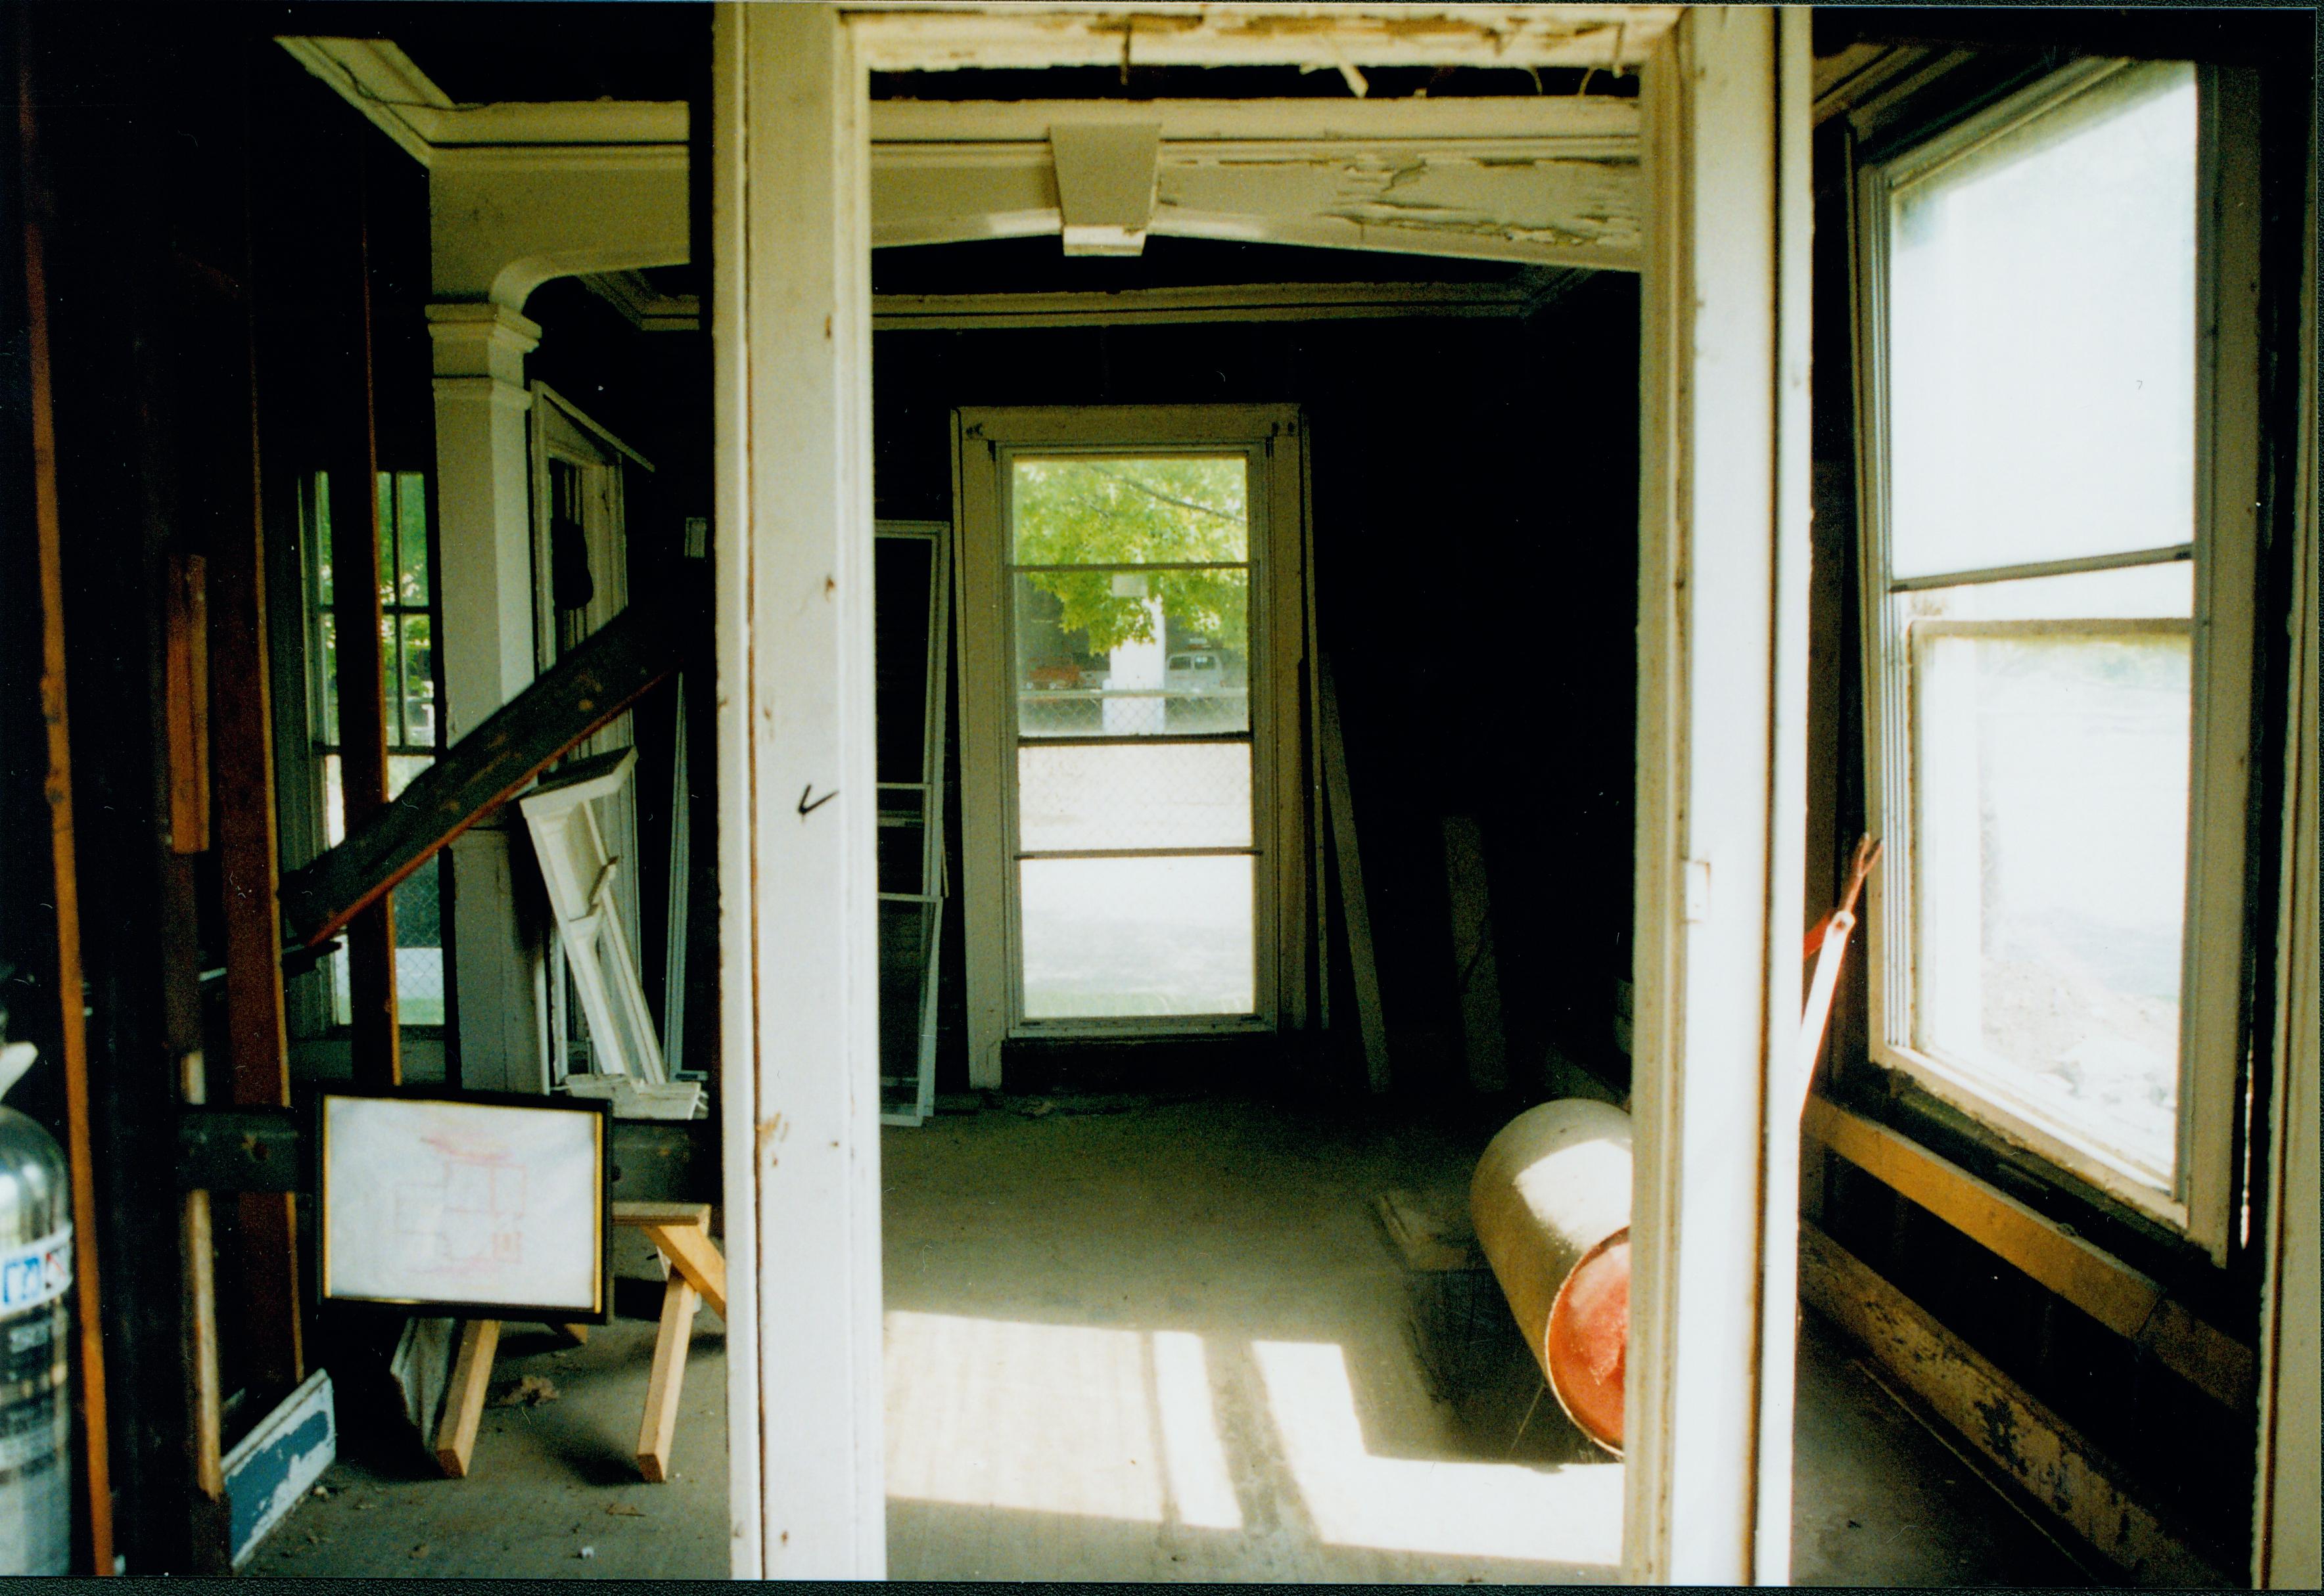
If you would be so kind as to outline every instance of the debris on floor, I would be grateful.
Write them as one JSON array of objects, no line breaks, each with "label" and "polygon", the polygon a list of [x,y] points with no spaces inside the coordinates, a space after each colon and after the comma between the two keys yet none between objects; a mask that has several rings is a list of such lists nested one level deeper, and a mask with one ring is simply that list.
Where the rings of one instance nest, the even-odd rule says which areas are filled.
[{"label": "debris on floor", "polygon": [[528,1407],[558,1400],[561,1394],[553,1381],[544,1376],[526,1375],[489,1397],[485,1406],[492,1408]]}]

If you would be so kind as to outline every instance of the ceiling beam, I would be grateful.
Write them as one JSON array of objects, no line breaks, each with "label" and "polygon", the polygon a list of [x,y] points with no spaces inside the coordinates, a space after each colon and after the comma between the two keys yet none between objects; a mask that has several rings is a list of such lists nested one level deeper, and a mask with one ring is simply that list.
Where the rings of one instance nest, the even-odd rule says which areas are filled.
[{"label": "ceiling beam", "polygon": [[854,0],[842,7],[854,32],[859,58],[873,70],[1018,69],[1066,66],[1286,66],[1341,72],[1354,87],[1361,67],[1426,66],[1595,68],[1619,72],[1635,66],[1675,21],[1681,6],[1376,4],[1228,5],[1182,0],[1026,5],[997,0]]}]

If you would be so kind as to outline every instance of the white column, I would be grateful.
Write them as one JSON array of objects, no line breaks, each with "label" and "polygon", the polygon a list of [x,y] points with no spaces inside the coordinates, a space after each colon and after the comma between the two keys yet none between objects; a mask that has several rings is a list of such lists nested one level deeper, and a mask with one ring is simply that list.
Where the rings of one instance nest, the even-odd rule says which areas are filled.
[{"label": "white column", "polygon": [[1804,15],[1738,5],[1690,8],[1649,61],[1643,80],[1650,205],[1643,273],[1637,871],[1635,936],[1633,1284],[1626,1426],[1625,1578],[1646,1583],[1786,1582],[1796,1231],[1797,1103],[1772,1092],[1793,1050],[1801,1006],[1806,582],[1807,50]]},{"label": "white column", "polygon": [[730,1498],[733,1572],[740,1577],[878,1579],[885,1574],[874,854],[867,78],[835,6],[727,5],[715,13],[714,54],[715,356],[717,404],[716,619],[724,1135],[729,1270]]},{"label": "white column", "polygon": [[[492,304],[452,303],[428,307],[435,377],[440,634],[449,736],[456,742],[528,685],[534,677],[533,584],[523,362],[540,338],[540,327],[513,310]],[[512,817],[503,811],[462,834],[446,851],[452,875],[452,936],[462,1083],[470,1089],[540,1092],[549,1088],[548,1049],[540,1004],[541,951],[540,933],[521,919],[507,827]]]}]

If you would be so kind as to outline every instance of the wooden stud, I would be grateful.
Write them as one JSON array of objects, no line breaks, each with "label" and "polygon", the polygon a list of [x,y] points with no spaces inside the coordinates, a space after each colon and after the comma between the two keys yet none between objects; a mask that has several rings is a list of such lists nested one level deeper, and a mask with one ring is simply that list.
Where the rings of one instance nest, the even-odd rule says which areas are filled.
[{"label": "wooden stud", "polygon": [[166,599],[166,706],[171,848],[179,854],[201,853],[209,848],[209,796],[208,647],[205,561],[201,555],[171,555]]},{"label": "wooden stud", "polygon": [[[216,739],[215,800],[220,875],[229,1099],[236,1106],[284,1108],[291,1102],[280,945],[278,825],[255,388],[251,382],[251,473],[247,526],[221,530],[209,557],[210,647],[217,689],[209,706],[210,729]],[[293,1197],[286,1194],[242,1194],[237,1199],[234,1242],[244,1307],[237,1321],[256,1380],[280,1392],[296,1389],[305,1378]]]},{"label": "wooden stud", "polygon": [[[357,279],[355,287],[360,323],[359,423],[351,422],[347,450],[336,476],[331,530],[341,790],[345,834],[352,835],[388,804],[387,726],[383,693],[383,612],[379,585],[381,527],[378,504],[374,310],[369,246],[367,161],[357,155]],[[392,904],[384,895],[348,922],[347,947],[355,1078],[358,1087],[390,1087],[401,1080]]]},{"label": "wooden stud", "polygon": [[466,1477],[502,1326],[497,1320],[471,1320],[464,1325],[456,1360],[435,1445],[436,1461],[448,1478]]},{"label": "wooden stud", "polygon": [[[215,1286],[215,1249],[209,1192],[196,1190],[185,1193],[181,1200],[183,1352],[188,1379],[189,1452],[194,1489],[214,1504],[226,1500],[222,1452],[222,1398]],[[178,1059],[180,1100],[191,1107],[205,1102],[206,1064],[200,1050],[190,1050]],[[205,1548],[196,1546],[198,1562]]]},{"label": "wooden stud", "polygon": [[684,1378],[686,1358],[697,1298],[695,1289],[683,1275],[673,1275],[666,1289],[636,1454],[641,1472],[648,1482],[665,1482],[669,1478],[669,1463]]},{"label": "wooden stud", "polygon": [[[1328,658],[1317,656],[1317,671],[1324,779],[1331,837],[1338,860],[1342,902],[1347,930],[1369,1090],[1384,1094],[1390,1085],[1390,1062],[1360,856],[1358,842],[1334,680]],[[1323,962],[1328,981],[1328,952]]]},{"label": "wooden stud", "polygon": [[115,1571],[107,1386],[98,1272],[98,1222],[90,1116],[87,1025],[82,1003],[78,873],[73,820],[72,768],[68,714],[61,555],[45,243],[51,201],[41,161],[32,20],[20,12],[16,30],[18,134],[22,196],[31,459],[42,630],[41,692],[46,730],[47,782],[55,905],[60,1028],[72,1219],[77,1364],[74,1381],[88,1574],[109,1577]]}]

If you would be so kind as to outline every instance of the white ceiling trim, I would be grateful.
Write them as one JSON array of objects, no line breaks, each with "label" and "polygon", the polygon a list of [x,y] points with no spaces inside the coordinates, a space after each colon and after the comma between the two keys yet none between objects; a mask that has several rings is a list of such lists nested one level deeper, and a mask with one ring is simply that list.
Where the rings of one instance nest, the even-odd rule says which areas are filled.
[{"label": "white ceiling trim", "polygon": [[1140,4],[1052,2],[1037,6],[1004,0],[855,0],[844,7],[862,61],[875,71],[1040,68],[1055,66],[1286,66],[1340,71],[1360,95],[1360,68],[1402,66],[1592,67],[1618,72],[1637,64],[1675,21],[1681,6],[1372,4],[1209,4],[1188,0],[1146,0]]},{"label": "white ceiling trim", "polygon": [[[1439,255],[1592,270],[1637,271],[1642,231],[1639,105],[1609,95],[1429,99],[884,102],[872,105],[872,243],[879,248],[1058,234],[1065,229],[1054,161],[1056,131],[1160,126],[1147,225],[1130,217],[1117,227],[1126,250],[1148,234]],[[564,185],[528,208],[546,216],[593,185],[634,197],[672,189],[650,207],[683,222],[687,119],[684,103],[603,101],[456,105],[392,41],[287,36],[280,42],[467,203],[484,204],[506,183]],[[1161,26],[1271,60],[1294,60],[1345,32],[1367,44],[1348,60],[1377,64],[1390,43],[1465,60],[1495,40],[1522,61],[1553,34],[1572,42],[1618,27],[1624,52],[1655,37],[1661,11],[1617,8],[1166,5],[1130,15],[1120,7],[1002,10],[970,5],[850,12],[861,26],[920,26],[1020,39],[1024,28]],[[438,238],[443,291],[513,299],[541,274],[582,271],[580,225],[602,208],[567,217],[554,243],[505,282],[456,236]],[[683,239],[628,241],[588,271],[683,258]]]},{"label": "white ceiling trim", "polygon": [[1517,284],[1360,283],[1229,285],[1095,292],[1012,293],[973,295],[875,295],[873,330],[986,330],[1235,321],[1375,319],[1399,317],[1524,317],[1560,297],[1588,274],[1573,271],[1541,282]]},{"label": "white ceiling trim", "polygon": [[283,35],[276,41],[314,75],[331,87],[424,167],[492,159],[494,151],[529,150],[537,155],[561,149],[601,154],[610,150],[652,151],[655,160],[684,161],[688,136],[687,103],[629,101],[455,103],[391,40]]},{"label": "white ceiling trim", "polygon": [[1392,99],[1214,99],[961,101],[897,99],[873,101],[871,109],[874,145],[1044,142],[1052,124],[1159,124],[1167,143],[1370,143],[1388,141],[1408,144],[1490,141],[1575,156],[1635,158],[1642,120],[1637,99],[1607,96],[1526,96]]},{"label": "white ceiling trim", "polygon": [[[962,331],[1289,320],[1302,321],[1416,317],[1525,317],[1554,302],[1590,276],[1577,269],[1519,283],[1314,283],[1213,285],[1102,291],[1017,292],[948,295],[882,294],[873,297],[874,331]],[[640,271],[586,275],[578,280],[641,331],[696,331],[701,325],[698,298],[662,294]]]}]

